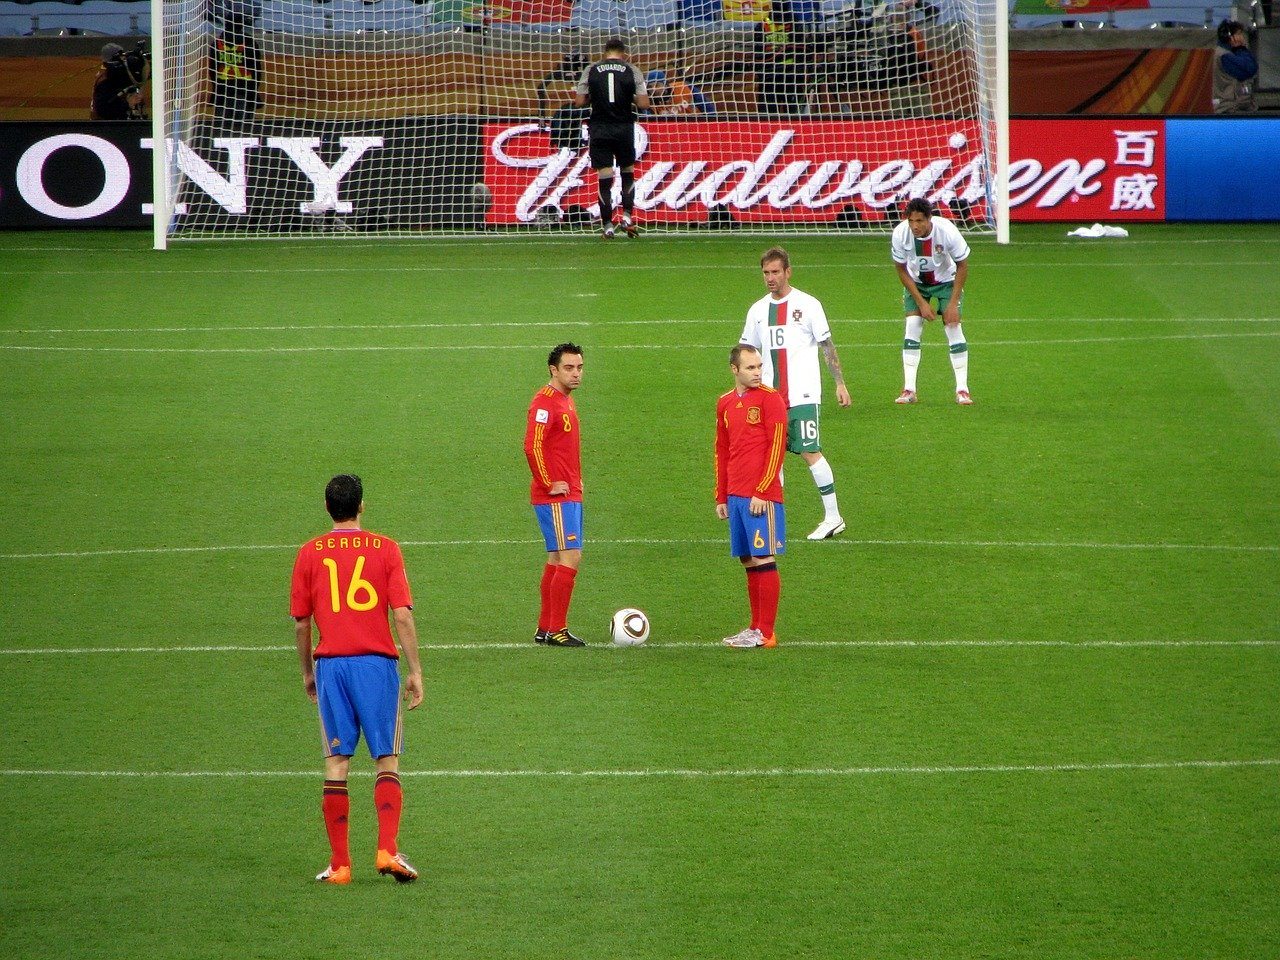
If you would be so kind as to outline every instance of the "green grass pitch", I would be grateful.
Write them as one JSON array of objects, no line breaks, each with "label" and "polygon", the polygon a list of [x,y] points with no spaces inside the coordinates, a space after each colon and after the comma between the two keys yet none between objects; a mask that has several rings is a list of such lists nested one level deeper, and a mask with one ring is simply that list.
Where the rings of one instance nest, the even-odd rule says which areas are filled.
[{"label": "green grass pitch", "polygon": [[[787,460],[789,532],[777,650],[740,653],[717,643],[745,623],[745,585],[712,509],[712,414],[746,307],[763,292],[756,261],[770,237],[410,243],[217,243],[153,253],[140,233],[0,235],[0,507],[0,670],[0,956],[23,958],[751,958],[1031,958],[1272,960],[1280,954],[1280,232],[1276,226],[1136,227],[1127,241],[1067,242],[1058,226],[1016,228],[1013,246],[976,240],[965,306],[975,407],[958,408],[941,328],[927,328],[917,407],[900,408],[900,293],[883,238],[791,238],[795,284],[825,301],[855,404],[824,409],[823,436],[849,530],[836,542],[804,542],[820,511],[799,458]],[[403,541],[425,647],[426,704],[407,719],[402,847],[424,876],[405,888],[372,873],[374,825],[368,757],[352,764],[353,885],[322,889],[309,880],[325,864],[316,719],[298,680],[286,594],[294,549],[325,526],[321,487],[335,471],[364,476],[368,526]],[[521,445],[524,413],[553,342],[584,344],[583,422],[588,546],[570,621],[593,647],[551,651],[531,644],[540,561]],[[649,612],[654,638],[640,650],[611,649],[603,636],[611,611],[632,604]]]}]

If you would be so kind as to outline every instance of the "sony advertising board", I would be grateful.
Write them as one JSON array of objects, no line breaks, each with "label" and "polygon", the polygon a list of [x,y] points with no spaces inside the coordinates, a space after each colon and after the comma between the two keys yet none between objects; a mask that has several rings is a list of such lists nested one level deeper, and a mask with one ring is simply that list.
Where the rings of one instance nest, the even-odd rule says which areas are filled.
[{"label": "sony advertising board", "polygon": [[[223,126],[197,125],[190,139],[167,144],[181,177],[175,201],[178,227],[196,233],[250,232],[267,224],[277,227],[321,225],[323,215],[334,214],[349,229],[471,227],[479,225],[475,200],[469,189],[480,179],[480,123],[472,118],[432,117],[334,124],[275,121]],[[0,227],[151,226],[152,143],[149,123],[0,124]]]}]

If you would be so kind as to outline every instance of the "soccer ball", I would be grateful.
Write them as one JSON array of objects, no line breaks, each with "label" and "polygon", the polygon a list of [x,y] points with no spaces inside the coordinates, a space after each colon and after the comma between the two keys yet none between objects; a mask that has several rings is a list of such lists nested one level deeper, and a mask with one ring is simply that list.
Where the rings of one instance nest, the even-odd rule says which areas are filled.
[{"label": "soccer ball", "polygon": [[650,628],[649,622],[646,616],[642,611],[632,608],[624,608],[615,613],[610,624],[610,636],[613,643],[618,646],[637,646],[643,644],[649,636]]}]

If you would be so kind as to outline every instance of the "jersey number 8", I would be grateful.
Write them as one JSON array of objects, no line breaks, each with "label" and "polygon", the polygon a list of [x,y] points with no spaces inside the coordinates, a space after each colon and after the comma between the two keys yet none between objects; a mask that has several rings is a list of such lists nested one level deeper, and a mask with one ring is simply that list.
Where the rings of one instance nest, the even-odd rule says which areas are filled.
[{"label": "jersey number 8", "polygon": [[[372,583],[361,578],[366,557],[359,555],[356,560],[354,571],[346,592],[346,603],[350,609],[361,612],[373,609],[378,603],[378,595]],[[337,562],[331,558],[323,558],[322,562],[329,571],[331,595],[331,608],[334,613],[340,612],[341,602]],[[365,599],[359,599],[363,592]]]}]

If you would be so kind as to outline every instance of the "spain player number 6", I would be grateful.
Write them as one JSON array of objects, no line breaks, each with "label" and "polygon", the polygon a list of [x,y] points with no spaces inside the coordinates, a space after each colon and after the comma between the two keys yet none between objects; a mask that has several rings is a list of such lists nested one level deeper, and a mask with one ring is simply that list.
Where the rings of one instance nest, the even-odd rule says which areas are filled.
[{"label": "spain player number 6", "polygon": [[[365,555],[359,555],[356,559],[354,570],[346,592],[346,603],[350,609],[361,612],[372,609],[377,606],[379,600],[377,592],[372,583],[362,578],[365,561]],[[341,611],[341,596],[337,563],[333,558],[322,558],[322,562],[328,571],[331,591],[331,607],[334,614]],[[367,599],[361,600],[358,595],[363,592]]]}]

